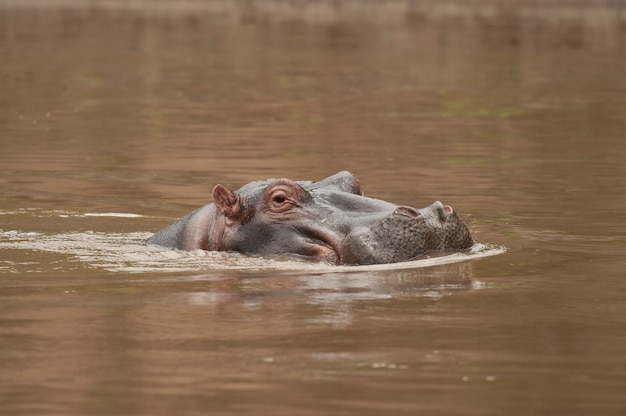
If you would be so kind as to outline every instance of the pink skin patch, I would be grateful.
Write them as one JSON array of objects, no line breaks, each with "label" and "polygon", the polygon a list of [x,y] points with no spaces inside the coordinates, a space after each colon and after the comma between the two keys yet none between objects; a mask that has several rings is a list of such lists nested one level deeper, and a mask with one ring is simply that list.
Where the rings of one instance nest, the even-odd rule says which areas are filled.
[{"label": "pink skin patch", "polygon": [[445,212],[449,214],[453,213],[453,211],[452,207],[451,207],[447,205],[445,205],[444,208]]}]

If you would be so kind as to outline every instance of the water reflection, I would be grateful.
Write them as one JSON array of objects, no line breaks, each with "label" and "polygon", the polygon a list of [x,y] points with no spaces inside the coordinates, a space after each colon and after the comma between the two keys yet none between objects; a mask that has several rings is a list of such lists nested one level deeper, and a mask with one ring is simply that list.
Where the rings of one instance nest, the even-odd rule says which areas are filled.
[{"label": "water reflection", "polygon": [[305,273],[267,272],[229,273],[223,277],[216,274],[177,278],[178,282],[195,282],[194,287],[204,281],[206,289],[199,292],[191,288],[187,291],[179,291],[161,300],[167,302],[208,306],[216,312],[224,308],[240,307],[245,310],[263,313],[295,313],[305,305],[313,307],[317,312],[307,320],[308,324],[330,325],[332,327],[343,327],[353,324],[353,309],[359,302],[392,299],[423,297],[434,301],[448,296],[482,288],[484,284],[474,279],[471,263],[463,262],[419,269],[333,273]]}]

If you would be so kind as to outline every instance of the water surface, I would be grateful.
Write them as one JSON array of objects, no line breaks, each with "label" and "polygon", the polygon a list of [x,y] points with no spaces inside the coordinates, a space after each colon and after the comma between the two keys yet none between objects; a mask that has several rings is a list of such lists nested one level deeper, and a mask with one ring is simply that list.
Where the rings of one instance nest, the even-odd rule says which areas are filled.
[{"label": "water surface", "polygon": [[[454,415],[525,414],[622,415],[626,409],[626,148],[626,17],[620,5],[528,4],[522,1],[505,8],[491,2],[294,2],[54,2],[0,1],[0,316],[0,407],[5,415],[230,414],[314,415],[413,414]],[[210,191],[217,182],[235,188],[253,180],[275,177],[317,180],[344,169],[356,173],[367,195],[421,208],[439,199],[469,217],[481,249],[466,257],[424,259],[401,267],[337,268],[281,258],[262,259],[223,253],[181,253],[142,245],[145,238],[187,212],[210,201]]]}]

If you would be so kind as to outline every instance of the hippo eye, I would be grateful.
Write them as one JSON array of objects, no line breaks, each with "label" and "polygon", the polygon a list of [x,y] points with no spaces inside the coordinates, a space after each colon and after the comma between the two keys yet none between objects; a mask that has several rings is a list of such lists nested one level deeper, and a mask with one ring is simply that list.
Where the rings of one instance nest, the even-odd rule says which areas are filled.
[{"label": "hippo eye", "polygon": [[285,179],[279,179],[268,187],[265,192],[263,197],[264,203],[271,212],[278,214],[289,211],[295,207],[300,207],[302,203],[306,200],[309,195],[304,189],[295,182]]},{"label": "hippo eye", "polygon": [[286,210],[290,208],[293,204],[292,200],[289,197],[282,188],[274,191],[270,198],[271,204],[271,208],[276,212],[281,212]]},{"label": "hippo eye", "polygon": [[272,200],[274,203],[279,205],[284,203],[287,199],[286,197],[279,195],[280,196],[275,196]]}]

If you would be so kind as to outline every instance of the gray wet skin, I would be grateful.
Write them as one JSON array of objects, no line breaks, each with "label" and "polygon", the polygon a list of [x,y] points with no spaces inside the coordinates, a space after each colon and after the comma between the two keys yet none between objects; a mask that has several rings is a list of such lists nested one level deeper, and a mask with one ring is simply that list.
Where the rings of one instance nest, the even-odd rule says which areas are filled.
[{"label": "gray wet skin", "polygon": [[381,264],[413,260],[426,253],[435,251],[468,249],[474,244],[469,230],[452,209],[438,201],[425,208],[417,209],[363,196],[359,182],[352,173],[344,171],[317,182],[274,179],[252,182],[233,192],[219,183],[213,190],[214,202],[191,212],[146,240],[150,244],[186,250],[231,251],[262,256],[281,255],[294,255],[334,264]]}]

